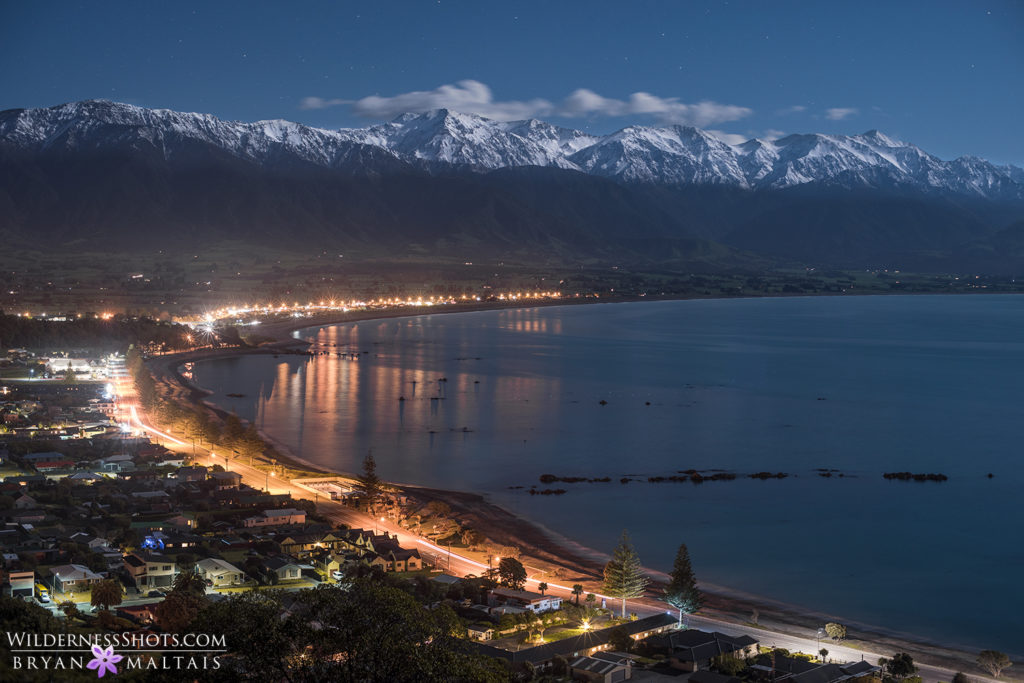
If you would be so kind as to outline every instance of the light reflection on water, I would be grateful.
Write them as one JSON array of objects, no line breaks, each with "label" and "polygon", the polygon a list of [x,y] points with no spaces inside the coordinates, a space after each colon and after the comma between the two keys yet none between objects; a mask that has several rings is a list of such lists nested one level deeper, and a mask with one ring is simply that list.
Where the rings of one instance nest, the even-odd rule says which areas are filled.
[{"label": "light reflection on water", "polygon": [[[998,529],[1019,528],[1023,514],[1014,501],[1022,480],[1017,448],[1021,411],[1018,394],[1024,378],[1024,346],[1019,337],[1022,299],[1002,296],[699,301],[533,309],[372,321],[305,331],[328,356],[271,358],[254,356],[196,364],[197,381],[218,393],[214,400],[237,409],[306,459],[351,472],[372,447],[382,476],[399,481],[488,492],[495,501],[600,550],[608,550],[623,526],[630,528],[644,561],[668,570],[678,542],[687,542],[699,574],[709,580],[897,629],[1012,652],[1020,645],[1006,640],[1024,600],[1016,585],[1024,566],[1024,546]],[[787,480],[679,484],[617,483],[621,475],[666,475],[688,468],[791,472]],[[565,497],[528,496],[508,486],[531,485],[541,473],[612,477],[615,483],[570,485]],[[951,481],[941,484],[885,482],[882,471],[946,472]],[[936,595],[961,594],[955,620]],[[849,477],[825,480],[813,473],[816,467],[839,468]]]}]

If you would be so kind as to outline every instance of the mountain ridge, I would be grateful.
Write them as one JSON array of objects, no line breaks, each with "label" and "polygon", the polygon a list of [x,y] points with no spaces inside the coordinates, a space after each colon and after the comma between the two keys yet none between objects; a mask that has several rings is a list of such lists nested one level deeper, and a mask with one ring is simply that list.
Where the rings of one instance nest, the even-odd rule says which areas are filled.
[{"label": "mountain ridge", "polygon": [[629,127],[598,137],[536,120],[501,122],[445,110],[399,116],[395,121],[359,129],[324,130],[280,120],[247,123],[224,121],[210,115],[148,109],[101,100],[44,108],[0,111],[0,234],[10,246],[68,248],[87,242],[111,249],[172,249],[224,242],[260,244],[296,250],[333,247],[361,254],[544,260],[656,264],[685,269],[825,265],[859,268],[913,263],[947,270],[959,263],[1024,274],[1024,256],[1013,233],[999,232],[1024,218],[1023,170],[968,157],[946,162],[874,130],[854,137],[802,134],[730,145],[695,127]]},{"label": "mountain ridge", "polygon": [[533,119],[507,122],[444,109],[400,115],[390,122],[361,128],[323,129],[278,119],[248,123],[222,120],[209,114],[176,112],[168,109],[150,109],[104,100],[87,100],[44,108],[0,111],[0,145],[39,151],[63,145],[65,149],[121,142],[149,143],[166,155],[175,153],[166,143],[184,139],[200,141],[257,164],[271,164],[275,153],[284,152],[302,161],[326,168],[344,167],[361,146],[377,148],[380,160],[389,155],[399,162],[438,172],[445,166],[484,170],[525,166],[543,166],[573,170],[626,183],[726,185],[747,189],[780,189],[813,183],[846,187],[970,196],[999,201],[1024,201],[1024,170],[1011,165],[999,166],[971,155],[944,161],[911,144],[895,140],[876,130],[853,136],[799,133],[773,140],[753,139],[731,146],[707,131],[687,126],[628,126],[600,137]]}]

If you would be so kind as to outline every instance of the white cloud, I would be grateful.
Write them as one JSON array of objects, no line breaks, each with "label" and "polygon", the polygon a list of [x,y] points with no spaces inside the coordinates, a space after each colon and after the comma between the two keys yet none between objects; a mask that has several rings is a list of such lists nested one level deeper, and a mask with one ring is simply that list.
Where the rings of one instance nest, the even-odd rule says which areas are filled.
[{"label": "white cloud", "polygon": [[749,108],[732,105],[725,105],[710,101],[704,101],[694,104],[681,103],[678,98],[664,98],[644,92],[636,92],[629,96],[628,101],[604,97],[588,89],[578,89],[569,95],[563,102],[558,111],[561,116],[576,117],[595,115],[618,117],[632,115],[650,115],[660,122],[694,125],[701,127],[737,120],[753,113]]},{"label": "white cloud", "polygon": [[858,114],[858,109],[854,108],[831,108],[826,110],[826,117],[830,120],[842,120],[850,116]]},{"label": "white cloud", "polygon": [[678,98],[664,98],[644,92],[633,93],[625,100],[604,97],[588,89],[577,89],[556,106],[546,99],[495,101],[491,90],[486,84],[473,80],[462,80],[455,84],[447,84],[430,91],[416,91],[385,97],[374,95],[355,100],[329,99],[318,97],[307,97],[300,101],[300,109],[319,109],[341,105],[350,105],[353,113],[364,118],[387,119],[408,112],[418,112],[443,108],[466,113],[473,113],[499,120],[514,120],[552,114],[572,118],[592,116],[620,117],[625,116],[650,116],[662,124],[677,123],[702,127],[737,120],[753,113],[749,108],[706,101],[690,104],[680,102]]},{"label": "white cloud", "polygon": [[707,134],[708,133],[729,145],[739,145],[745,142],[749,139],[747,136],[725,132],[720,130],[712,129],[706,129]]},{"label": "white cloud", "polygon": [[550,113],[553,108],[549,101],[541,99],[525,101],[494,101],[490,88],[481,82],[473,80],[464,80],[454,84],[448,84],[429,91],[416,91],[388,97],[374,96],[365,97],[352,103],[352,110],[356,115],[367,118],[392,118],[405,112],[417,112],[443,108],[461,112],[472,113],[499,120],[515,120]]},{"label": "white cloud", "polygon": [[788,107],[784,108],[777,111],[777,115],[790,115],[803,112],[808,108],[801,105],[795,105]]},{"label": "white cloud", "polygon": [[773,141],[785,136],[786,134],[785,132],[780,130],[774,129],[768,129],[760,136],[761,138],[769,141]]},{"label": "white cloud", "polygon": [[322,109],[335,106],[351,103],[351,100],[337,99],[326,99],[318,97],[307,97],[300,100],[299,109],[306,110]]}]

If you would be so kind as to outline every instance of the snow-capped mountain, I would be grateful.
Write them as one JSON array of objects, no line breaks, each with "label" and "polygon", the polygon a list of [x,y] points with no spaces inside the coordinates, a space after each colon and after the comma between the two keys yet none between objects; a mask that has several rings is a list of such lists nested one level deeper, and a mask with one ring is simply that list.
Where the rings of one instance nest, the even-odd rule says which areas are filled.
[{"label": "snow-capped mountain", "polygon": [[166,159],[189,154],[195,142],[260,166],[299,162],[322,167],[377,172],[388,162],[436,169],[451,166],[483,170],[528,166],[569,169],[626,183],[720,185],[754,189],[778,189],[808,184],[963,195],[996,200],[1024,200],[1024,170],[1013,166],[997,166],[973,156],[944,161],[913,145],[891,139],[876,130],[854,136],[798,134],[775,140],[753,139],[739,145],[729,145],[706,131],[680,126],[653,127],[633,126],[600,137],[534,120],[499,122],[476,115],[441,110],[402,115],[391,122],[362,129],[324,130],[282,120],[247,123],[224,121],[210,115],[150,109],[106,101],[86,101],[39,109],[22,109],[0,112],[0,147],[34,151],[129,149],[162,155]]}]

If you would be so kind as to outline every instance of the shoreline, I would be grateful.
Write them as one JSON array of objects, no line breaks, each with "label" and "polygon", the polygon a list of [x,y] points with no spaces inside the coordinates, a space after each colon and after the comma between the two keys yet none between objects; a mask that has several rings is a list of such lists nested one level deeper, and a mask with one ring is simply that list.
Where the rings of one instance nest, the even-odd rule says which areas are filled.
[{"label": "shoreline", "polygon": [[[766,630],[814,640],[817,628],[827,621],[837,621],[848,626],[851,634],[841,645],[869,652],[911,652],[917,663],[963,671],[973,678],[983,678],[974,673],[976,650],[942,645],[916,635],[854,622],[762,596],[751,595],[736,589],[700,582],[707,601],[701,615],[745,628],[754,637]],[[478,493],[440,489],[408,484],[391,484],[411,497],[421,500],[442,500],[450,505],[453,518],[480,532],[492,543],[519,546],[524,563],[542,567],[561,581],[583,583],[591,591],[600,583],[605,555],[502,508]],[[189,401],[204,407],[223,417],[227,412],[204,399],[211,393],[180,375],[176,369],[184,363],[258,353],[309,355],[304,351],[293,351],[311,344],[291,336],[297,331],[316,327],[381,319],[452,313],[534,308],[542,306],[704,299],[710,297],[630,298],[618,299],[585,299],[536,302],[476,302],[472,304],[432,307],[424,311],[391,310],[350,312],[303,320],[295,319],[266,324],[261,330],[275,340],[256,347],[202,350],[153,359],[164,372],[158,380],[187,390]],[[263,439],[276,450],[281,460],[324,473],[352,477],[352,473],[338,472],[296,457],[289,448],[261,432]],[[667,578],[665,573],[649,570],[653,587],[643,601],[648,606],[664,609],[664,604],[655,603],[650,597]],[[757,624],[751,622],[754,610],[761,614]],[[1016,678],[1012,672],[1002,678]]]}]

